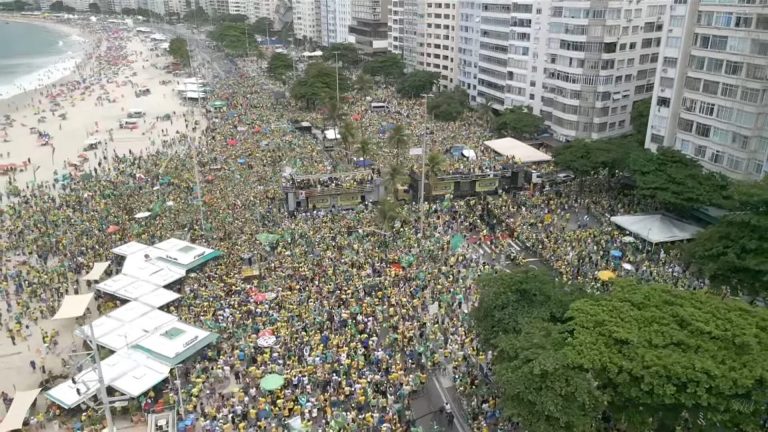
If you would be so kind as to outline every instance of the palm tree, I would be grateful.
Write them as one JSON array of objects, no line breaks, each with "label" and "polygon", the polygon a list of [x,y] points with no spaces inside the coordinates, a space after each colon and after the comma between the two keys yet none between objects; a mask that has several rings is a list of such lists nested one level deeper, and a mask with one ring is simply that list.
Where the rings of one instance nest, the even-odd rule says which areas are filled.
[{"label": "palm tree", "polygon": [[338,122],[341,112],[341,107],[337,102],[334,96],[328,94],[326,98],[325,107],[326,109],[327,119],[331,121],[335,125],[333,126],[338,126]]},{"label": "palm tree", "polygon": [[396,160],[397,164],[401,164],[403,150],[408,147],[408,139],[407,132],[404,126],[398,123],[391,131],[389,135],[388,140],[389,144],[395,149],[396,153]]},{"label": "palm tree", "polygon": [[376,217],[383,231],[390,232],[394,224],[400,216],[399,213],[400,208],[398,203],[390,199],[384,199],[377,204],[377,210]]},{"label": "palm tree", "polygon": [[359,155],[362,159],[367,160],[371,154],[372,146],[371,141],[367,138],[362,138],[358,143],[358,148],[357,148]]},{"label": "palm tree", "polygon": [[495,111],[489,101],[485,103],[477,106],[476,109],[478,116],[483,123],[487,130],[491,129],[495,116]]},{"label": "palm tree", "polygon": [[351,155],[351,150],[353,146],[357,141],[357,132],[354,123],[350,120],[345,120],[342,125],[339,132],[340,138],[349,158]]},{"label": "palm tree", "polygon": [[397,164],[392,164],[387,171],[385,179],[385,186],[389,193],[393,196],[395,201],[399,201],[398,186],[402,183],[407,180],[407,176],[405,170],[401,165]]},{"label": "palm tree", "polygon": [[263,49],[259,48],[257,48],[255,52],[255,57],[259,66],[262,66],[267,57],[266,54]]},{"label": "palm tree", "polygon": [[431,152],[428,156],[425,162],[426,168],[430,178],[435,178],[439,176],[442,172],[443,166],[445,162],[445,158],[441,153],[437,152]]},{"label": "palm tree", "polygon": [[364,73],[360,73],[356,78],[354,83],[354,87],[357,92],[363,95],[365,95],[369,93],[373,86],[373,79],[368,75]]}]

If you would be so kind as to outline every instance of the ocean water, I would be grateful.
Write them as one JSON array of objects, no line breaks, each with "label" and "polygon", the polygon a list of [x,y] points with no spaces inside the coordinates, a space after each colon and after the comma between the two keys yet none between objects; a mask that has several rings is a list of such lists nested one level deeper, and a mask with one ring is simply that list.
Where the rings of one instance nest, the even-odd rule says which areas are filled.
[{"label": "ocean water", "polygon": [[31,23],[6,21],[0,17],[0,99],[5,99],[22,92],[48,84],[62,78],[72,72],[80,59],[84,48],[84,39],[61,32],[42,25]]}]

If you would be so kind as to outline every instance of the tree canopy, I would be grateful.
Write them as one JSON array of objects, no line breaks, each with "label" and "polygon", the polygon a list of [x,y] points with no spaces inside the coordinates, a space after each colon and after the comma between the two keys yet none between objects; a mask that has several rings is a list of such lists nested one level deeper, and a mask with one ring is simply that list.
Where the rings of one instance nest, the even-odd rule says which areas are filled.
[{"label": "tree canopy", "polygon": [[221,23],[208,33],[208,38],[220,45],[226,51],[231,55],[240,56],[254,52],[259,49],[255,41],[253,33],[249,31],[249,26],[245,24],[227,23]]},{"label": "tree canopy", "polygon": [[639,137],[641,142],[644,142],[651,109],[651,104],[652,98],[648,98],[639,100],[634,103],[630,115],[630,123],[633,129],[633,133]]},{"label": "tree canopy", "polygon": [[62,0],[58,0],[53,2],[49,5],[49,10],[53,12],[59,12],[72,13],[76,11],[74,7],[67,5],[64,4]]},{"label": "tree canopy", "polygon": [[530,432],[598,431],[665,432],[677,430],[708,431],[732,430],[757,432],[766,413],[766,373],[768,362],[765,346],[768,342],[768,310],[703,292],[682,291],[666,285],[641,283],[630,279],[616,281],[611,292],[599,296],[566,290],[541,272],[518,271],[513,273],[481,276],[479,304],[472,314],[474,325],[483,346],[494,350],[494,374],[501,393],[501,405],[504,415],[517,420]]},{"label": "tree canopy", "polygon": [[232,14],[226,13],[228,14],[224,14],[216,15],[215,22],[220,23],[231,23],[240,24],[247,23],[248,19],[248,16],[243,14]]},{"label": "tree canopy", "polygon": [[0,3],[0,11],[13,11],[17,12],[26,10],[27,8],[33,6],[29,3],[24,1],[18,0],[13,0],[15,1],[3,2]]},{"label": "tree canopy", "polygon": [[408,98],[415,98],[431,92],[434,86],[438,83],[440,77],[439,73],[419,70],[417,70],[407,74],[397,85],[396,90],[399,95]]},{"label": "tree canopy", "polygon": [[177,61],[186,66],[189,66],[190,62],[190,57],[189,53],[187,40],[180,37],[176,37],[170,40],[168,49],[171,56]]},{"label": "tree canopy", "polygon": [[328,62],[332,63],[336,61],[337,56],[342,65],[346,67],[355,67],[359,65],[361,61],[359,51],[355,44],[349,43],[333,43],[323,54],[323,59]]},{"label": "tree canopy", "polygon": [[469,96],[466,91],[458,87],[449,91],[441,91],[428,100],[427,106],[429,115],[435,120],[445,122],[450,122],[458,120],[464,113],[470,109],[469,102]]},{"label": "tree canopy", "polygon": [[210,18],[208,14],[199,4],[195,9],[190,9],[181,17],[184,22],[195,24],[209,22]]},{"label": "tree canopy", "polygon": [[744,294],[765,296],[768,292],[768,179],[757,183],[736,183],[732,189],[733,211],[723,217],[720,221],[701,232],[686,249],[687,260],[705,274],[715,288],[730,289]]},{"label": "tree canopy", "polygon": [[284,53],[273,53],[270,57],[267,68],[267,70],[271,77],[279,81],[285,82],[285,77],[293,70],[293,62],[289,55]]},{"label": "tree canopy", "polygon": [[629,160],[629,169],[636,186],[639,196],[659,204],[665,210],[679,214],[686,214],[692,209],[721,202],[728,188],[728,180],[721,175],[706,171],[696,161],[673,149],[663,147],[658,149],[656,153],[645,151],[634,154]]},{"label": "tree canopy", "polygon": [[511,136],[517,138],[529,138],[534,136],[542,127],[544,123],[542,118],[531,113],[520,107],[513,107],[502,112],[494,120],[493,125],[494,129],[498,136]]},{"label": "tree canopy", "polygon": [[90,12],[96,14],[100,14],[101,12],[101,8],[99,4],[95,2],[93,2],[88,4],[88,8]]},{"label": "tree canopy", "polygon": [[401,78],[404,74],[405,65],[400,56],[396,54],[386,54],[374,58],[363,65],[362,72],[370,76],[384,78],[384,79],[393,81]]},{"label": "tree canopy", "polygon": [[[309,63],[305,69],[303,76],[295,81],[291,89],[291,95],[296,100],[305,103],[307,108],[314,108],[331,98],[335,98],[336,86],[336,68],[322,62]],[[339,70],[339,93],[344,94],[349,90],[350,86],[349,80],[342,70]]]},{"label": "tree canopy", "polygon": [[590,175],[606,169],[610,173],[616,172],[623,173],[627,172],[630,158],[637,153],[643,153],[643,146],[630,137],[621,137],[589,141],[577,139],[570,143],[554,149],[554,161],[559,168],[571,170],[578,175]]},{"label": "tree canopy", "polygon": [[273,27],[273,23],[271,19],[264,17],[260,17],[255,20],[251,27],[251,32],[256,35],[265,36],[269,35]]}]

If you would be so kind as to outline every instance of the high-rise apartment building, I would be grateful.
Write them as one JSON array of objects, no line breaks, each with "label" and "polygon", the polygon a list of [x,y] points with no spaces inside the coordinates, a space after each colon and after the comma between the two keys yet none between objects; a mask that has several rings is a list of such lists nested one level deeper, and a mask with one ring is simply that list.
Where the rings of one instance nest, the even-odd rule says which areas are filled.
[{"label": "high-rise apartment building", "polygon": [[320,0],[320,25],[321,41],[322,45],[327,46],[336,43],[343,43],[348,42],[349,36],[349,27],[351,23],[351,0]]},{"label": "high-rise apartment building", "polygon": [[457,58],[456,47],[457,8],[458,2],[454,0],[392,0],[391,13],[389,20],[389,50],[402,55],[407,68],[411,70],[417,69],[438,73],[440,77],[440,85],[444,88],[453,88],[456,84]]},{"label": "high-rise apartment building", "polygon": [[293,16],[294,36],[298,39],[317,44],[321,43],[321,13],[320,8],[321,0],[293,0]]},{"label": "high-rise apartment building", "polygon": [[743,180],[758,179],[766,175],[768,154],[768,0],[675,0],[664,20],[667,29],[662,42],[661,59],[655,76],[657,89],[654,93],[645,146],[653,150],[661,146],[672,147],[698,160],[706,168]]},{"label": "high-rise apartment building", "polygon": [[390,0],[351,0],[351,16],[352,22],[349,27],[349,37],[356,44],[362,55],[369,56],[388,52],[388,15],[390,7]]},{"label": "high-rise apartment building", "polygon": [[528,106],[532,112],[543,117],[557,139],[570,140],[577,138],[596,139],[629,132],[631,107],[636,100],[651,97],[663,30],[663,16],[667,13],[668,0],[619,1],[609,0],[575,1],[500,1],[469,1],[459,2],[458,45],[459,84],[469,92],[474,103],[487,103],[499,109],[515,106]]}]

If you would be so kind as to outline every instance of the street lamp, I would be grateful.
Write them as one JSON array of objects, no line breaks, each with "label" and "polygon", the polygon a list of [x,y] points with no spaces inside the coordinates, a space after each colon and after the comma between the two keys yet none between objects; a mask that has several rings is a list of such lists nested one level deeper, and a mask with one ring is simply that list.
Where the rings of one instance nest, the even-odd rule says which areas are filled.
[{"label": "street lamp", "polygon": [[421,160],[421,166],[419,198],[420,220],[419,236],[423,235],[424,210],[425,178],[426,143],[426,138],[428,122],[428,98],[435,96],[431,94],[423,94],[425,105],[425,114],[424,121],[425,127],[424,136],[422,137]]},{"label": "street lamp", "polygon": [[337,51],[332,52],[335,56],[335,60],[336,82],[336,95],[337,109],[340,108],[339,83],[339,65],[338,56],[339,52]]}]

